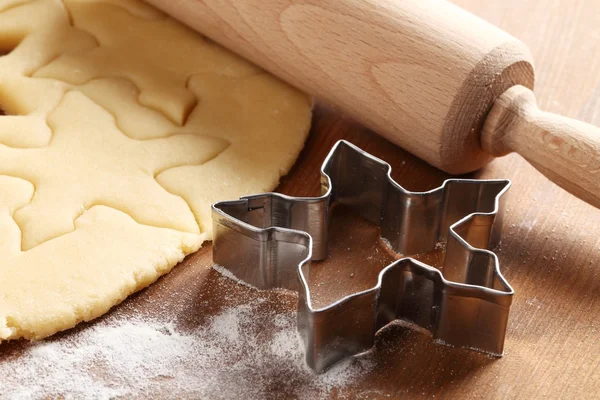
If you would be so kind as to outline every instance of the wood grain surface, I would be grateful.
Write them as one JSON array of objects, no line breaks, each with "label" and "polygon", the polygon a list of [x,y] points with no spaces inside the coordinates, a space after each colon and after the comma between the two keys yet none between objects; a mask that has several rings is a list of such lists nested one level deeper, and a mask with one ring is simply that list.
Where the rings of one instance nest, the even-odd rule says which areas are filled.
[{"label": "wood grain surface", "polygon": [[596,207],[600,207],[600,182],[598,174],[600,173],[600,128],[578,120],[543,111],[537,107],[534,93],[528,88],[519,85],[515,85],[503,93],[494,103],[485,121],[481,137],[482,148],[494,156],[500,156],[515,152],[525,158],[528,162],[549,179],[572,194]]},{"label": "wood grain surface", "polygon": [[244,1],[148,0],[153,4],[179,20],[301,89],[333,105],[386,138],[443,171],[453,174],[471,173],[486,165],[492,157],[514,152],[520,154],[548,178],[569,192],[595,206],[600,208],[600,128],[577,120],[538,109],[532,89],[534,82],[532,55],[525,44],[503,30],[447,1],[426,0],[414,1],[382,0],[343,1],[331,0],[248,0]]},{"label": "wood grain surface", "polygon": [[516,83],[531,88],[534,79],[530,53],[525,45],[504,31],[468,13],[450,2],[425,0],[417,1],[375,0],[348,1],[326,0],[248,0],[242,1],[148,0],[171,15],[303,90],[337,107],[363,124],[433,165],[449,173],[464,173],[477,170],[491,159],[481,148],[478,137],[486,114],[497,96]]},{"label": "wood grain surface", "polygon": [[[330,398],[577,398],[600,398],[600,211],[558,188],[516,154],[492,161],[485,169],[469,176],[480,178],[510,178],[514,183],[507,196],[502,243],[496,250],[503,273],[516,291],[511,310],[503,359],[490,358],[472,351],[452,348],[433,343],[430,337],[402,326],[394,326],[380,333],[370,357],[374,365],[369,373],[359,377],[342,392],[333,388]],[[596,0],[455,0],[458,4],[508,31],[529,45],[536,61],[536,93],[540,108],[600,125],[600,3]],[[392,164],[394,178],[409,189],[424,190],[438,186],[448,176],[357,124],[321,102],[316,108],[311,135],[297,163],[277,190],[292,195],[316,195],[319,190],[318,167],[334,142],[342,137]],[[154,285],[116,307],[109,318],[126,318],[130,315],[169,311],[177,315],[180,326],[198,326],[219,310],[226,300],[219,274],[211,269],[211,246],[206,246]],[[323,268],[336,269],[345,264],[376,269],[384,266],[363,260],[372,250],[376,235],[365,234],[364,241],[356,241],[350,234],[344,243],[351,245],[338,265],[334,259]],[[291,383],[275,376],[270,382],[269,398],[291,397]],[[17,358],[26,344],[18,343],[0,346],[1,357]],[[294,309],[293,298],[271,295],[266,306]],[[224,289],[245,299],[258,294],[230,281]],[[333,293],[344,294],[342,289],[322,289],[322,301],[330,301]],[[358,285],[369,285],[375,274],[368,269]],[[171,397],[175,393],[156,393],[156,397]],[[73,333],[64,333],[55,340],[67,339]],[[321,272],[315,279],[332,279]],[[389,260],[383,256],[375,260],[384,263]],[[428,259],[434,263],[440,262],[435,256]],[[74,331],[88,328],[85,323]],[[342,230],[357,229],[342,225]]]}]

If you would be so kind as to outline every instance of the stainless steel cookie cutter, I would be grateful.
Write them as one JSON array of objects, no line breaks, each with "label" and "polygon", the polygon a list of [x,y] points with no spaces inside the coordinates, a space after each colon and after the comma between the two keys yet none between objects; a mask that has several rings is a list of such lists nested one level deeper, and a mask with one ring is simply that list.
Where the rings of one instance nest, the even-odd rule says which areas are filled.
[{"label": "stainless steel cookie cutter", "polygon": [[[243,281],[259,289],[281,288],[298,291],[298,329],[304,344],[307,364],[319,373],[341,359],[366,351],[373,346],[376,332],[394,320],[403,319],[429,330],[437,341],[453,346],[465,347],[496,355],[502,355],[510,304],[514,291],[499,271],[498,259],[492,251],[485,250],[499,235],[497,220],[501,218],[500,196],[511,186],[509,180],[477,180],[455,179],[446,180],[441,187],[425,192],[409,192],[390,178],[390,165],[343,140],[336,143],[321,167],[321,197],[291,197],[275,193],[268,193],[245,197],[239,200],[220,202],[212,206],[213,230],[213,261]],[[326,307],[316,309],[312,307],[307,278],[312,261],[327,257],[327,239],[330,208],[337,203],[348,205],[352,210],[381,228],[381,236],[398,254],[416,254],[432,251],[438,243],[446,242],[446,254],[442,271],[410,258],[399,259],[382,270],[375,287],[345,297]]]}]

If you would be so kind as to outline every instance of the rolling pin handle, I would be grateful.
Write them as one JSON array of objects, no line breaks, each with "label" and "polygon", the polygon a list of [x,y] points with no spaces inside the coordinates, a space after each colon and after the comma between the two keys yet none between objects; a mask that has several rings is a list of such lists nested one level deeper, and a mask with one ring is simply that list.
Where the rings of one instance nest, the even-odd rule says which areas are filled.
[{"label": "rolling pin handle", "polygon": [[600,128],[583,122],[540,110],[537,106],[534,94],[530,89],[517,85],[504,92],[495,102],[484,124],[481,140],[483,149],[494,156],[501,156],[515,151],[552,181],[574,195],[600,209]]}]

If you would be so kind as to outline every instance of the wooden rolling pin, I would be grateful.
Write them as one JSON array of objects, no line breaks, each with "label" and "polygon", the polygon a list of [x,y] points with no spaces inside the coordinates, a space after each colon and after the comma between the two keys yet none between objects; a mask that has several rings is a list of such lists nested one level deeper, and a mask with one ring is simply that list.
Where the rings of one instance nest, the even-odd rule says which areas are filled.
[{"label": "wooden rolling pin", "polygon": [[503,31],[448,2],[435,0],[150,0],[153,4],[181,21],[301,89],[338,107],[375,131],[433,165],[451,174],[466,173],[482,167],[494,157],[516,151],[549,178],[568,191],[596,207],[600,207],[600,129],[582,122],[538,110],[533,93],[534,73],[530,52],[523,43]]}]

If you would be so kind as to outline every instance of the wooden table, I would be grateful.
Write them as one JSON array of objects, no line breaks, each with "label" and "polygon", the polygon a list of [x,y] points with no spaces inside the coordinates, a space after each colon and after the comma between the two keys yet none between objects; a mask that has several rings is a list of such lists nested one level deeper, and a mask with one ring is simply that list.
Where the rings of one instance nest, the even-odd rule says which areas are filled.
[{"label": "wooden table", "polygon": [[[511,310],[503,358],[495,359],[471,351],[434,344],[430,337],[402,326],[393,326],[378,335],[375,348],[369,356],[372,364],[368,371],[342,390],[332,389],[328,396],[354,398],[468,397],[487,398],[599,398],[600,391],[600,212],[559,189],[518,156],[510,155],[493,163],[473,176],[479,178],[509,178],[514,182],[507,199],[502,243],[496,250],[503,273],[516,291]],[[596,0],[455,0],[458,4],[512,33],[530,46],[538,66],[536,91],[541,108],[600,125],[600,3]],[[318,168],[334,142],[343,137],[393,165],[393,178],[410,190],[425,190],[438,186],[448,176],[389,143],[327,106],[320,104],[316,107],[311,135],[295,167],[277,190],[292,195],[315,195],[319,193]],[[219,303],[223,298],[219,274],[212,269],[210,244],[189,258],[156,284],[118,306],[111,314],[111,318],[126,318],[130,315],[169,311],[179,315],[178,326],[198,326],[221,309]],[[349,248],[345,258],[362,267],[362,279],[355,280],[352,289],[373,286],[378,269],[385,265],[383,258],[368,263],[362,259],[376,246],[376,234],[365,235],[363,240],[341,239],[339,246]],[[284,377],[274,377],[269,383],[269,397],[284,398],[292,395]],[[250,298],[257,293],[230,282],[225,290]],[[281,303],[281,296],[273,294],[268,301],[271,307],[294,308],[293,300]],[[21,343],[1,347],[15,358],[25,345]],[[318,291],[323,297],[344,294],[343,284],[340,290]],[[163,396],[173,396],[177,393],[156,393]],[[429,260],[439,265],[439,256]],[[320,279],[332,279],[322,272]],[[335,259],[326,268],[335,268]],[[72,334],[66,332],[58,341]]]},{"label": "wooden table", "polygon": [[[378,343],[382,356],[372,375],[360,384],[362,391],[368,388],[381,390],[375,397],[405,397],[550,398],[600,398],[600,211],[571,196],[554,185],[518,156],[510,155],[492,163],[474,176],[478,178],[509,178],[514,182],[507,199],[502,243],[497,249],[502,271],[516,292],[512,305],[503,358],[494,360],[476,354],[435,345],[420,333],[403,331],[396,337],[388,335]],[[506,30],[529,45],[537,66],[536,94],[541,108],[600,125],[600,3],[596,0],[454,0],[457,4]],[[281,191],[296,195],[316,192],[317,165],[331,144],[338,138],[346,138],[392,164],[394,178],[409,189],[422,190],[438,186],[446,175],[388,144],[330,109],[321,106],[316,112],[313,132],[305,150],[293,171],[282,183]]]}]

